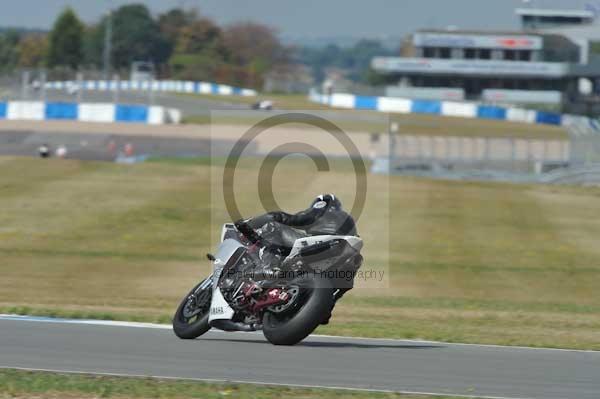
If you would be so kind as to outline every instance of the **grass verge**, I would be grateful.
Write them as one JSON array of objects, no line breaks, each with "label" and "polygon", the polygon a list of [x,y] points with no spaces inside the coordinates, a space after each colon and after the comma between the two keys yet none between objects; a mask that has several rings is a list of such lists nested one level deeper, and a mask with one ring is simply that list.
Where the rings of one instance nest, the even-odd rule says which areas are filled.
[{"label": "grass verge", "polygon": [[[380,267],[385,273],[385,285],[374,287],[361,283],[341,301],[330,324],[317,329],[317,333],[394,338],[419,338],[445,341],[600,350],[600,251],[597,244],[600,226],[600,189],[591,188],[452,182],[400,177],[369,176],[369,195],[358,228],[365,241],[363,269]],[[221,223],[228,220],[223,205],[210,201],[215,192],[210,174],[223,166],[189,162],[156,162],[136,165],[16,158],[0,158],[0,308],[1,312],[49,316],[127,320],[168,323],[182,296],[210,270],[204,254],[214,250]],[[278,202],[285,210],[303,209],[315,193],[334,191],[350,205],[353,198],[352,176],[347,169],[335,167],[328,173],[318,173],[309,160],[286,159],[279,163],[273,180]],[[238,201],[244,215],[260,214],[262,205],[255,200],[256,168],[246,167],[236,170]]]},{"label": "grass verge", "polygon": [[[389,393],[366,392],[347,390],[295,388],[289,387],[248,384],[213,383],[179,380],[170,380],[151,378],[115,377],[80,374],[68,374],[24,371],[11,369],[0,370],[0,398],[142,398],[223,398],[227,397],[242,398],[260,398],[265,399],[287,397],[306,399],[315,398],[331,399],[336,398],[374,398],[423,399],[425,396],[406,395]],[[442,396],[428,397],[426,398],[441,399],[452,399],[456,397]]]}]

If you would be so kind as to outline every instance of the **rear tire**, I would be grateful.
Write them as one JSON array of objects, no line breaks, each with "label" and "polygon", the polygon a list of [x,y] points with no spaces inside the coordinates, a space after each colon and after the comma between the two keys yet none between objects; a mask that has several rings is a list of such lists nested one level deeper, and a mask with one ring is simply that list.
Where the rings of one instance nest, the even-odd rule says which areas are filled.
[{"label": "rear tire", "polygon": [[263,317],[263,334],[269,342],[275,345],[295,345],[304,339],[316,329],[331,310],[334,304],[334,290],[329,279],[318,278],[302,278],[291,282],[300,286],[303,293],[299,299],[299,306],[281,314],[266,312]]},{"label": "rear tire", "polygon": [[[183,299],[175,313],[172,324],[175,335],[182,339],[195,339],[210,330],[210,327],[208,322],[210,309],[210,302],[212,294],[212,284],[200,291],[196,292],[200,285],[204,283],[204,281],[194,287]],[[191,323],[184,315],[185,310],[189,303],[192,295],[204,299],[200,305],[201,311],[196,315],[194,320]]]}]

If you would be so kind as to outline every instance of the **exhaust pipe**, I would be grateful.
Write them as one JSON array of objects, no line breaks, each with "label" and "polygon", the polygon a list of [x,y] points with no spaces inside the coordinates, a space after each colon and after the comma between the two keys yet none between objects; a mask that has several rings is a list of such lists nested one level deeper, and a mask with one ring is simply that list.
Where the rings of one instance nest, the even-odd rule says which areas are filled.
[{"label": "exhaust pipe", "polygon": [[230,320],[220,319],[222,320],[214,320],[210,322],[210,326],[227,332],[238,331],[248,332],[255,331],[262,329],[262,325],[252,324],[250,325],[239,322],[234,322]]}]

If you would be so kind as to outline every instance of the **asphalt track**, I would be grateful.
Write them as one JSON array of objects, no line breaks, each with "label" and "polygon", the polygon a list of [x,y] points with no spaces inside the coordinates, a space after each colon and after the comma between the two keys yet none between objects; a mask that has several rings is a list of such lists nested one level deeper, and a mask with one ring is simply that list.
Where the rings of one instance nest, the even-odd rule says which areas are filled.
[{"label": "asphalt track", "polygon": [[[132,144],[136,153],[151,157],[212,157],[226,156],[231,150],[235,142],[230,140],[189,138],[161,136],[146,136],[108,133],[75,133],[57,132],[0,130],[0,156],[16,155],[21,156],[37,156],[38,148],[43,144],[49,145],[52,150],[64,144],[69,149],[68,158],[84,160],[109,161],[115,160],[126,144]],[[256,143],[249,143],[247,147],[247,154],[251,155],[256,153]],[[110,148],[111,143],[115,149]]]},{"label": "asphalt track", "polygon": [[0,316],[0,368],[17,368],[127,375],[324,387],[352,388],[369,390],[463,395],[472,397],[597,399],[600,394],[600,352],[577,351],[455,344],[429,342],[313,336],[295,347],[278,347],[270,345],[259,333],[233,333],[209,332],[206,336],[194,341],[183,341],[176,338],[167,326],[139,325],[134,323],[90,322]]}]

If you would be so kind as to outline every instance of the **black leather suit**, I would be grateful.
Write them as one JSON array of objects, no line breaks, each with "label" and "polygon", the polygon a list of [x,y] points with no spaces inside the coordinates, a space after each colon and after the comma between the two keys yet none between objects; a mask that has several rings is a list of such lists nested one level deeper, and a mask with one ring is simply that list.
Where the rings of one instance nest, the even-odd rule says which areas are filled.
[{"label": "black leather suit", "polygon": [[274,247],[285,248],[291,248],[296,239],[308,236],[321,235],[357,235],[356,228],[353,218],[343,210],[328,203],[320,208],[318,203],[312,207],[294,214],[289,214],[283,211],[271,212],[251,219],[247,223],[259,233],[265,245]]},{"label": "black leather suit", "polygon": [[[266,269],[271,269],[278,266],[281,259],[287,255],[297,239],[309,236],[320,235],[358,235],[353,217],[330,202],[316,202],[312,207],[294,214],[290,214],[281,211],[268,213],[251,219],[247,221],[248,225],[256,230],[265,249],[263,260]],[[353,288],[353,280],[338,285],[334,295],[334,305],[345,293]],[[333,308],[324,316],[322,324],[328,324]]]}]

